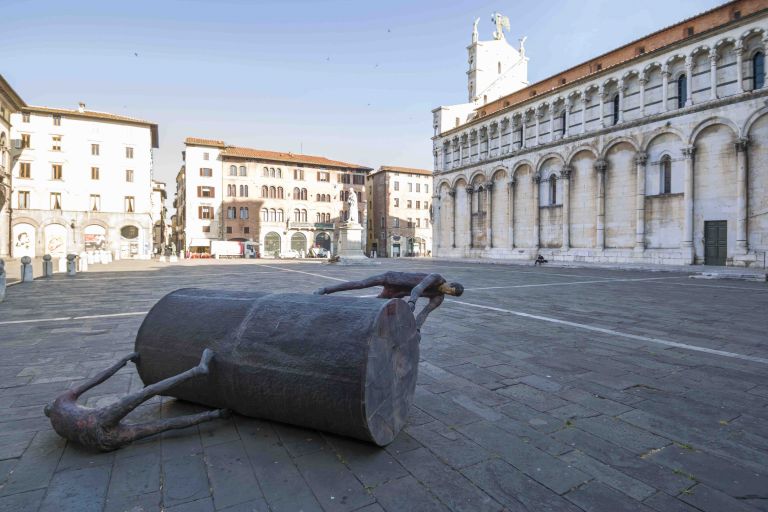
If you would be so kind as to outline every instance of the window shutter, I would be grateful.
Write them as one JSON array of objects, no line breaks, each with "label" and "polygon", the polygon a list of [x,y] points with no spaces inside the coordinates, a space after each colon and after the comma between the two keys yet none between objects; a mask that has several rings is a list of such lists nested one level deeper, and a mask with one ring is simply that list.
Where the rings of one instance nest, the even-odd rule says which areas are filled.
[{"label": "window shutter", "polygon": [[198,208],[198,214],[200,219],[203,219],[203,213],[202,215],[203,208],[204,207],[200,206]]},{"label": "window shutter", "polygon": [[215,197],[215,187],[210,187],[210,197]]},{"label": "window shutter", "polygon": [[197,188],[197,197],[202,197],[202,188],[203,187],[199,186]]}]

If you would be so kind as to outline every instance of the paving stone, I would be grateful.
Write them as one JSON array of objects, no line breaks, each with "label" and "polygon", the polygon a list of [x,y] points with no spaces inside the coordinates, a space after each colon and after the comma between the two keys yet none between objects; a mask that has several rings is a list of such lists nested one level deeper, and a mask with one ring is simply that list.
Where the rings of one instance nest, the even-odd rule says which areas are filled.
[{"label": "paving stone", "polygon": [[625,494],[638,501],[642,501],[652,495],[656,492],[654,488],[619,471],[577,450],[574,450],[561,456],[560,458],[575,467],[591,475],[599,481]]},{"label": "paving stone", "polygon": [[602,483],[593,481],[566,494],[565,498],[576,504],[586,512],[602,512],[606,511],[617,512],[652,512],[652,509],[614,490]]},{"label": "paving stone", "polygon": [[241,436],[244,447],[264,494],[266,500],[271,509],[276,512],[292,512],[300,509],[306,512],[323,510],[314,495],[281,442],[270,423],[240,417],[236,417],[236,423]]},{"label": "paving stone", "polygon": [[572,388],[564,391],[558,395],[569,401],[608,415],[615,416],[631,410],[628,406],[605,397],[588,392],[581,389]]},{"label": "paving stone", "polygon": [[446,400],[442,397],[426,391],[417,390],[414,397],[414,404],[432,417],[447,425],[464,425],[482,419],[479,415],[459,405],[452,401]]},{"label": "paving stone", "polygon": [[256,499],[261,499],[262,495],[243,445],[239,439],[209,446],[205,450],[205,460],[215,506],[217,510]]},{"label": "paving stone", "polygon": [[643,503],[658,512],[698,512],[699,510],[663,492],[659,492],[644,500]]},{"label": "paving stone", "polygon": [[166,507],[171,507],[181,504],[199,500],[208,497],[210,494],[208,478],[202,456],[196,454],[170,459],[163,461],[163,502]]},{"label": "paving stone", "polygon": [[353,475],[336,457],[330,450],[321,450],[294,459],[298,468],[324,510],[329,511],[351,511],[373,502],[373,498]]},{"label": "paving stone", "polygon": [[110,477],[110,469],[103,467],[92,467],[90,468],[70,470],[57,473],[53,478],[39,512],[98,512],[103,509]]},{"label": "paving stone", "polygon": [[217,509],[217,511],[226,512],[269,512],[269,507],[263,499],[257,499],[244,503],[243,503],[222,509]]},{"label": "paving stone", "polygon": [[598,412],[578,404],[569,404],[562,407],[550,410],[548,414],[564,421],[592,417],[600,415],[600,413]]},{"label": "paving stone", "polygon": [[169,512],[214,512],[215,509],[212,498],[204,498],[197,500],[177,505],[166,509]]},{"label": "paving stone", "polygon": [[5,435],[0,436],[0,460],[16,458],[20,457],[29,445],[34,436],[34,432],[18,432],[13,434]]},{"label": "paving stone", "polygon": [[415,477],[422,483],[444,504],[454,511],[478,512],[483,511],[501,511],[502,506],[475,486],[460,473],[444,465],[426,449],[422,448],[399,455],[398,459],[408,470]]},{"label": "paving stone", "polygon": [[0,512],[18,512],[26,510],[38,510],[39,507],[45,495],[46,489],[39,489],[37,490],[24,492],[0,497]]},{"label": "paving stone", "polygon": [[538,375],[529,375],[519,379],[519,382],[523,383],[540,390],[550,392],[555,392],[561,390],[563,386],[550,378],[543,377]]},{"label": "paving stone", "polygon": [[665,465],[673,469],[690,475],[695,479],[736,498],[757,498],[768,499],[768,475],[749,470],[721,458],[697,450],[672,445],[649,455],[648,459]]},{"label": "paving stone", "polygon": [[567,405],[567,402],[559,398],[555,395],[532,387],[525,384],[518,384],[497,390],[499,394],[509,397],[517,401],[525,404],[541,412],[546,412],[550,410]]},{"label": "paving stone", "polygon": [[449,465],[456,468],[471,465],[490,457],[488,451],[455,430],[444,426],[438,422],[415,427],[406,427],[406,432],[423,445],[428,447],[434,453]]},{"label": "paving stone", "polygon": [[538,482],[559,494],[565,493],[570,489],[590,480],[589,475],[580,471],[513,436],[510,436],[497,427],[486,422],[478,422],[460,428],[460,431],[472,440],[499,456]]},{"label": "paving stone", "polygon": [[5,484],[0,490],[0,495],[8,495],[43,488],[47,486],[53,474],[60,457],[64,449],[66,442],[51,430],[38,432],[21,458]]},{"label": "paving stone", "polygon": [[480,488],[511,512],[578,512],[579,509],[526,475],[516,468],[499,459],[492,459],[461,470],[462,473]]},{"label": "paving stone", "polygon": [[623,448],[638,454],[644,454],[651,450],[663,447],[670,444],[670,440],[650,433],[640,429],[618,419],[605,416],[582,418],[573,422],[576,427],[589,432],[594,435],[607,440]]},{"label": "paving stone", "polygon": [[161,510],[162,495],[160,491],[140,495],[108,496],[104,510],[104,512],[153,512]]},{"label": "paving stone", "polygon": [[147,454],[118,460],[113,467],[108,492],[108,500],[116,499],[120,497],[137,496],[160,491],[160,454]]},{"label": "paving stone", "polygon": [[341,462],[348,466],[354,475],[367,487],[374,487],[389,480],[400,478],[407,475],[407,472],[391,454],[377,446],[359,441],[326,434],[325,439],[331,444]]},{"label": "paving stone", "polygon": [[704,512],[754,512],[756,509],[746,504],[740,500],[735,499],[729,495],[712,488],[704,484],[698,484],[687,491],[679,495],[679,499],[694,506]]},{"label": "paving stone", "polygon": [[388,512],[400,512],[408,510],[412,510],[422,512],[447,512],[449,509],[441,503],[434,497],[413,477],[408,476],[406,477],[388,482],[374,489],[373,492],[379,504]]},{"label": "paving stone", "polygon": [[[505,415],[542,432],[550,433],[560,429],[564,426],[564,420],[549,414],[541,412],[526,405],[514,402],[503,406],[497,409]],[[559,407],[551,410],[558,410],[563,407]]]}]

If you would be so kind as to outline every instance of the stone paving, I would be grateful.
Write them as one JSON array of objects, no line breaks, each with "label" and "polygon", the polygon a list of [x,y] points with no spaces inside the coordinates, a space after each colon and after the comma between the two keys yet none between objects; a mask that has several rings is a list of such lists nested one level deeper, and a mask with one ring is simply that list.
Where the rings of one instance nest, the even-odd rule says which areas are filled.
[{"label": "stone paving", "polygon": [[[0,308],[0,511],[366,511],[639,511],[677,512],[768,511],[768,287],[765,283],[691,280],[683,273],[494,266],[451,262],[381,260],[379,267],[364,267],[259,261],[188,262],[174,266],[149,262],[123,262],[84,274],[12,286]],[[449,300],[429,318],[423,333],[419,381],[408,427],[385,449],[314,431],[238,416],[151,438],[110,454],[94,453],[58,438],[41,409],[55,395],[129,353],[144,313],[166,292],[185,286],[309,292],[336,279],[356,279],[389,269],[435,271],[466,285],[464,297]],[[85,396],[87,404],[104,404],[142,385],[131,364]],[[202,408],[167,398],[155,398],[130,416],[136,421],[185,414]]]}]

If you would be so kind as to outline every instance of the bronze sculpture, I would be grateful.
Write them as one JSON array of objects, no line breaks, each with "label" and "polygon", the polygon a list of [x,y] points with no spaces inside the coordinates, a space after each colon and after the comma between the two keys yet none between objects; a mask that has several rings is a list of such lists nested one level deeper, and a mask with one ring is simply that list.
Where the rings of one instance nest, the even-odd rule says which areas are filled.
[{"label": "bronze sculpture", "polygon": [[[165,296],[149,311],[136,337],[135,351],[92,379],[62,394],[45,410],[58,434],[66,438],[99,450],[111,450],[141,438],[170,429],[181,428],[228,415],[230,410],[244,415],[278,421],[362,439],[383,446],[391,442],[405,424],[415,388],[419,356],[420,328],[429,313],[441,304],[445,294],[460,296],[464,288],[458,283],[449,284],[439,275],[390,272],[367,279],[323,288],[312,295],[289,293],[240,292],[182,288]],[[146,388],[103,408],[91,409],[76,405],[79,395],[109,378],[129,361],[134,361]],[[120,421],[133,409],[157,393],[216,408],[209,412],[133,425]],[[343,296],[317,296],[374,286],[385,286],[378,299]],[[416,302],[422,296],[430,302],[414,317]],[[193,367],[200,352],[203,358]]]}]

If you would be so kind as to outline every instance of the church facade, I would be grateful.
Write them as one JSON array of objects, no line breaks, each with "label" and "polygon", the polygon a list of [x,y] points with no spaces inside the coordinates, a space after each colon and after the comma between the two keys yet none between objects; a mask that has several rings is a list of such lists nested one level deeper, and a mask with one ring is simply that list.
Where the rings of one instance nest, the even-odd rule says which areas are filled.
[{"label": "church facade", "polygon": [[768,45],[768,0],[736,0],[664,29],[536,83],[528,84],[524,38],[516,49],[505,40],[503,16],[493,15],[496,28],[491,41],[479,41],[476,21],[468,51],[468,103],[434,109],[433,247],[435,256],[451,258],[532,259],[540,254],[551,260],[620,263],[704,264],[763,267],[768,244],[768,90],[765,73],[765,56]]}]

